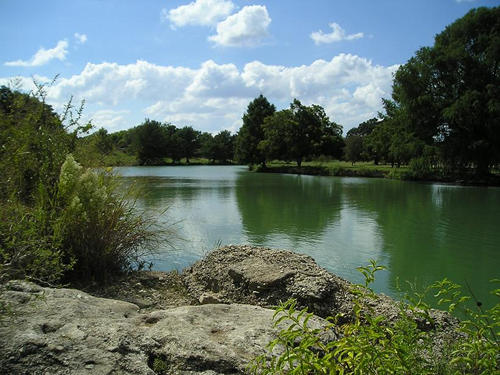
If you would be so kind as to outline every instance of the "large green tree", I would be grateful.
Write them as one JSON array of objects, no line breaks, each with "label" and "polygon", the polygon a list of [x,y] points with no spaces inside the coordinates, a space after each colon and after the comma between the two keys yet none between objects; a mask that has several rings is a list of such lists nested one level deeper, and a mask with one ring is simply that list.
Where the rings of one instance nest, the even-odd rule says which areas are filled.
[{"label": "large green tree", "polygon": [[340,126],[330,121],[323,108],[319,105],[305,106],[298,100],[294,99],[289,108],[275,113],[275,114],[266,118],[263,125],[264,135],[264,140],[260,142],[259,149],[266,155],[267,159],[295,160],[299,168],[305,158],[323,153],[332,155],[342,149],[341,133],[342,129]]},{"label": "large green tree", "polygon": [[428,145],[436,145],[445,164],[454,169],[461,169],[472,166],[478,175],[484,175],[488,173],[491,166],[500,161],[500,7],[474,9],[450,25],[441,33],[436,36],[434,46],[420,49],[406,64],[400,67],[395,76],[393,88],[393,98],[395,106],[405,113],[407,131],[412,135]]},{"label": "large green tree", "polygon": [[144,123],[136,127],[135,132],[137,156],[138,160],[141,165],[162,164],[163,162],[163,158],[167,156],[167,144],[168,138],[166,128],[166,126],[157,121],[146,119]]},{"label": "large green tree", "polygon": [[258,145],[264,138],[264,132],[262,127],[264,123],[265,118],[274,114],[276,110],[275,106],[271,104],[262,94],[249,103],[246,113],[243,116],[243,124],[237,135],[236,144],[236,158],[241,162],[251,164],[265,164],[266,156]]},{"label": "large green tree", "polygon": [[200,146],[200,138],[201,132],[193,129],[191,126],[185,126],[177,131],[178,138],[180,142],[180,149],[182,156],[186,158],[186,163],[189,165],[190,161],[189,159],[193,157]]}]

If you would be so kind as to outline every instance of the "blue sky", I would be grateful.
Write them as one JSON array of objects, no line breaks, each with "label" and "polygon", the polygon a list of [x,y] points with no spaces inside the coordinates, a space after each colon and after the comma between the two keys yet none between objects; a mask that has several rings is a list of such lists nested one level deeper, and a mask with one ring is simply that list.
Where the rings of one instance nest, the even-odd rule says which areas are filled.
[{"label": "blue sky", "polygon": [[48,91],[48,101],[59,111],[70,96],[86,101],[85,115],[97,127],[103,127],[111,132],[139,125],[146,117],[214,133],[226,129],[236,132],[241,125],[241,118],[249,102],[261,93],[279,108],[287,107],[294,97],[308,105],[313,103],[323,105],[331,119],[344,126],[344,132],[381,111],[381,97],[390,97],[392,76],[399,65],[405,63],[420,47],[432,45],[435,34],[474,7],[500,5],[499,0],[271,0],[164,0],[160,1],[104,0],[39,1],[1,0],[0,47],[0,84],[12,84],[14,77],[23,90],[31,90],[33,78],[44,83],[59,73],[59,78]]}]

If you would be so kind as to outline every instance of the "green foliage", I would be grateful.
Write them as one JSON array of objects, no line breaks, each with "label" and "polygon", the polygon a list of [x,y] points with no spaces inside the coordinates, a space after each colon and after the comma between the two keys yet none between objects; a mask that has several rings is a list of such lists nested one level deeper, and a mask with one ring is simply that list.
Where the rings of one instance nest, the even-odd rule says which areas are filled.
[{"label": "green foliage", "polygon": [[4,280],[13,279],[21,279],[27,277],[33,280],[54,283],[60,280],[73,266],[72,258],[65,259],[59,238],[55,235],[51,227],[51,215],[40,205],[34,208],[28,207],[19,203],[1,203],[0,208],[0,279]]},{"label": "green foliage", "polygon": [[[0,171],[3,177],[0,189],[0,279],[27,278],[50,284],[66,280],[76,282],[103,281],[117,273],[144,265],[143,255],[148,253],[145,245],[155,241],[164,233],[156,231],[153,219],[140,213],[135,207],[133,197],[126,194],[109,171],[83,168],[67,153],[74,149],[78,135],[83,131],[88,130],[88,126],[79,126],[82,106],[75,112],[70,99],[62,116],[57,116],[45,102],[44,86],[39,86],[35,94],[25,94],[11,91],[3,86],[0,90],[0,138],[4,144],[0,151]],[[98,131],[95,136],[102,150],[109,149],[108,134],[104,131]]]},{"label": "green foliage", "polygon": [[193,157],[200,146],[200,142],[199,138],[201,133],[195,130],[190,126],[186,126],[178,130],[176,136],[177,134],[180,144],[181,156],[186,158],[186,163],[189,164],[189,159]]},{"label": "green foliage", "polygon": [[353,135],[346,138],[345,145],[345,158],[353,164],[358,161],[362,160],[363,144],[363,139],[358,135]]},{"label": "green foliage", "polygon": [[401,66],[395,75],[393,87],[394,106],[398,109],[396,116],[388,112],[388,118],[400,118],[404,117],[404,121],[397,121],[397,126],[411,136],[429,146],[435,146],[439,149],[441,161],[445,164],[447,169],[461,173],[467,168],[474,168],[475,173],[480,177],[488,174],[492,166],[500,161],[500,134],[498,127],[500,116],[500,77],[498,73],[498,66],[500,62],[500,7],[474,9],[450,25],[442,32],[436,36],[434,46],[420,49],[406,64]]},{"label": "green foliage", "polygon": [[263,129],[264,135],[263,139],[259,144],[258,149],[265,154],[267,160],[278,159],[289,161],[290,160],[296,161],[299,168],[305,159],[314,155],[338,155],[341,150],[342,143],[341,136],[342,128],[337,124],[331,122],[321,106],[316,105],[308,106],[304,106],[296,98],[289,108],[275,113],[264,120]]},{"label": "green foliage", "polygon": [[166,126],[157,121],[146,119],[144,123],[136,127],[134,131],[135,135],[135,147],[139,164],[144,165],[150,165],[163,164],[163,160],[167,155],[167,145],[168,139]]},{"label": "green foliage", "polygon": [[168,368],[166,361],[159,357],[155,357],[153,361],[152,370],[157,374],[167,374]]},{"label": "green foliage", "polygon": [[259,145],[260,142],[264,140],[264,133],[263,128],[264,120],[275,113],[276,109],[274,105],[270,104],[264,96],[261,95],[248,104],[246,113],[243,116],[243,124],[238,133],[236,141],[236,147],[235,152],[237,160],[243,163],[254,164],[265,164],[266,157]]},{"label": "green foliage", "polygon": [[143,258],[149,252],[142,246],[155,240],[157,236],[153,226],[154,222],[143,213],[138,215],[130,198],[119,189],[118,180],[107,170],[98,171],[82,168],[70,154],[62,166],[58,186],[58,192],[55,204],[57,208],[58,216],[53,224],[55,234],[59,237],[66,256],[75,260],[71,271],[67,274],[70,279],[82,281],[88,280],[105,281],[107,277],[143,265]]},{"label": "green foliage", "polygon": [[54,186],[58,176],[58,171],[64,160],[66,154],[72,150],[73,142],[72,136],[66,132],[65,127],[58,115],[54,113],[51,107],[45,103],[45,92],[43,86],[39,86],[38,92],[26,94],[13,91],[5,87],[0,87],[0,151],[0,173],[3,177],[0,182],[0,199],[6,199],[10,198],[27,203],[32,203],[40,184],[46,187]]},{"label": "green foliage", "polygon": [[[339,316],[328,319],[332,322],[320,329],[312,329],[309,324],[312,314],[305,309],[296,311],[296,301],[290,300],[278,306],[274,315],[274,323],[280,330],[277,338],[269,343],[267,354],[258,357],[251,363],[250,372],[258,374],[435,374],[493,374],[499,372],[498,356],[499,350],[500,304],[487,311],[467,309],[470,318],[461,322],[458,328],[461,333],[455,341],[441,342],[441,352],[433,352],[433,332],[420,330],[417,323],[418,316],[431,321],[430,307],[423,301],[423,294],[415,294],[412,298],[408,297],[408,303],[400,303],[399,317],[390,324],[387,317],[375,314],[369,302],[377,297],[370,286],[374,279],[375,273],[384,268],[371,261],[370,266],[357,268],[365,277],[365,285],[354,285],[352,292],[355,296],[353,306],[353,317],[347,324],[339,325]],[[449,305],[450,312],[468,300],[461,294],[458,286],[445,279],[431,286],[427,291],[434,291],[440,303]],[[500,290],[496,289],[493,293],[500,298]]]}]

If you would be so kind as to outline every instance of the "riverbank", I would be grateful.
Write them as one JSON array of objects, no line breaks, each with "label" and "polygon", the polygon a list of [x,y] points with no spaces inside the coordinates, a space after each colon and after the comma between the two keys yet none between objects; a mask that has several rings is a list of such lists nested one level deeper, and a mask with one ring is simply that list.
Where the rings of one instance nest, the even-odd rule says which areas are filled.
[{"label": "riverbank", "polygon": [[262,166],[256,166],[252,170],[261,173],[273,173],[322,176],[349,177],[384,178],[400,180],[434,183],[441,183],[472,186],[500,186],[500,173],[494,173],[487,177],[478,178],[472,174],[459,176],[457,175],[441,175],[437,173],[420,176],[415,175],[407,166],[395,166],[379,164],[377,165],[372,162],[361,162],[353,164],[348,162],[338,161],[319,162],[319,161],[304,162],[301,167],[288,163],[275,161]]},{"label": "riverbank", "polygon": [[[245,246],[228,246],[215,250],[181,273],[142,272],[134,273],[103,289],[94,290],[93,295],[74,289],[44,288],[24,281],[12,281],[2,286],[0,301],[9,308],[0,325],[0,368],[9,373],[49,373],[66,374],[73,373],[198,374],[247,373],[248,365],[255,357],[266,353],[266,345],[288,326],[284,323],[274,326],[272,321],[274,312],[270,308],[289,298],[295,298],[298,308],[307,307],[316,315],[310,319],[310,326],[330,333],[323,338],[330,341],[336,340],[336,332],[325,330],[329,324],[324,318],[328,316],[340,316],[339,324],[353,322],[357,295],[351,284],[319,267],[311,257],[287,251]],[[420,330],[431,334],[434,352],[439,353],[442,345],[458,337],[455,331],[457,320],[444,312],[431,309],[428,318],[417,314],[413,317]],[[401,310],[395,301],[383,295],[364,298],[363,308],[384,317],[385,324],[396,324]]]}]

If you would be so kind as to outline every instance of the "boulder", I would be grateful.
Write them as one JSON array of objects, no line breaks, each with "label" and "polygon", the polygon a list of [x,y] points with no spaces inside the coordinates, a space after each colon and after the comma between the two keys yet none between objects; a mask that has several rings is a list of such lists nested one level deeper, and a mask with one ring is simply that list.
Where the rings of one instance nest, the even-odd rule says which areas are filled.
[{"label": "boulder", "polygon": [[292,298],[296,299],[299,307],[308,307],[310,311],[319,316],[324,317],[343,312],[348,313],[351,309],[352,295],[350,291],[350,283],[332,274],[320,267],[316,263],[310,256],[294,253],[290,251],[248,246],[227,246],[216,249],[190,267],[184,270],[182,275],[188,291],[193,298],[200,300],[209,294],[212,298],[224,303],[243,303],[271,307]]},{"label": "boulder", "polygon": [[[353,292],[353,284],[323,269],[309,256],[288,251],[261,247],[228,245],[214,250],[185,270],[182,275],[187,290],[195,300],[204,301],[206,297],[222,303],[240,303],[272,307],[291,298],[296,299],[298,308],[307,307],[309,312],[324,318],[337,316],[339,323],[350,322],[353,317],[353,306],[356,296]],[[383,315],[388,323],[396,321],[400,313],[399,303],[381,293],[362,300],[363,311],[369,310],[376,315]],[[450,330],[459,322],[447,313],[437,310],[431,310],[432,323],[416,314],[415,319],[419,327],[423,330],[438,328],[442,330]]]},{"label": "boulder", "polygon": [[[0,304],[8,309],[0,317],[0,373],[12,374],[209,374],[244,373],[249,362],[257,356],[266,352],[266,346],[283,326],[274,327],[272,319],[274,311],[257,306],[238,304],[209,304],[198,306],[185,306],[139,314],[139,306],[126,302],[94,297],[78,290],[43,288],[28,282],[12,281],[1,287]],[[315,317],[310,321],[313,328],[320,328],[328,324],[323,319]]]}]

